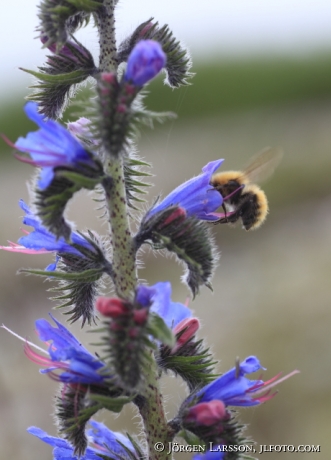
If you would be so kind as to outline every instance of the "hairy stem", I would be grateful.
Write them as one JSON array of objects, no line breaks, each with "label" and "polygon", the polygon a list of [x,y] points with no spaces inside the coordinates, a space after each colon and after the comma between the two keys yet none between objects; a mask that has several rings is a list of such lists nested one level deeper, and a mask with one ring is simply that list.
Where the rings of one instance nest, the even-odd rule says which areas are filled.
[{"label": "hairy stem", "polygon": [[117,69],[117,52],[115,32],[115,20],[114,11],[117,0],[104,0],[102,5],[96,15],[96,19],[99,35],[100,54],[99,59],[99,67],[101,72],[109,72]]},{"label": "hairy stem", "polygon": [[[135,253],[135,248],[130,229],[128,217],[122,155],[114,156],[106,151],[104,155],[105,161],[105,169],[111,180],[103,184],[105,191],[112,242],[113,256],[112,264],[113,272],[113,279],[117,295],[128,300],[132,300],[137,281]],[[142,396],[138,405],[144,425],[150,460],[165,460],[169,458],[167,447],[173,436],[173,431],[168,426],[163,407],[162,398],[159,387],[157,365],[152,351],[150,365],[145,368],[144,380],[145,384],[142,390]],[[103,5],[97,15],[97,22],[100,40],[100,72],[106,72],[117,71],[117,57],[114,22],[114,8],[117,0],[104,0]],[[158,452],[154,447],[157,442],[162,442],[165,447],[164,452]]]},{"label": "hairy stem", "polygon": [[[148,460],[167,460],[172,458],[172,453],[168,454],[168,447],[174,436],[174,431],[168,426],[164,410],[161,392],[159,386],[157,366],[153,354],[151,357],[152,362],[145,375],[145,387],[142,392],[143,396],[139,402],[136,402],[143,420],[146,439],[148,446]],[[163,443],[164,449],[160,449],[160,443]]]},{"label": "hairy stem", "polygon": [[131,235],[127,212],[126,196],[123,167],[122,161],[121,157],[108,157],[106,161],[106,170],[112,180],[109,186],[105,186],[106,200],[108,208],[108,216],[112,237],[113,259],[113,279],[117,295],[126,299],[131,300],[137,283],[134,243]]},{"label": "hairy stem", "polygon": [[[112,240],[113,258],[113,279],[117,295],[128,300],[132,298],[137,282],[134,247],[129,225],[127,210],[124,176],[122,160],[120,156],[116,157],[112,156],[110,152],[104,151],[105,169],[110,177],[112,178],[111,182],[104,184],[106,199],[108,210],[108,219],[110,226],[110,231]],[[99,33],[100,51],[100,71],[105,72],[117,71],[117,55],[115,33],[115,26],[114,9],[116,4],[116,0],[104,0],[102,5],[97,14],[97,24]]]}]

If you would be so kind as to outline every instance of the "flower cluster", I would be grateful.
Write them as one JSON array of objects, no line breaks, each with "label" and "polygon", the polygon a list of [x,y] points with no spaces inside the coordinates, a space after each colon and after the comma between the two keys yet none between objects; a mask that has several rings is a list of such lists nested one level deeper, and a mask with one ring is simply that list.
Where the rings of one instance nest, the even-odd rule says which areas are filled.
[{"label": "flower cluster", "polygon": [[[149,244],[153,251],[167,250],[185,264],[186,272],[183,279],[195,297],[202,285],[212,288],[211,281],[218,258],[209,224],[219,221],[228,222],[224,201],[234,195],[222,196],[223,190],[213,185],[214,175],[223,162],[221,158],[207,163],[200,174],[178,186],[162,200],[157,202],[140,218],[127,212],[144,185],[139,176],[149,175],[139,169],[148,165],[137,157],[133,146],[138,123],[149,124],[164,117],[144,109],[142,102],[146,85],[164,69],[171,87],[187,84],[191,62],[188,54],[167,26],[160,27],[152,18],[142,24],[117,48],[114,33],[114,1],[107,4],[101,0],[67,1],[42,0],[40,7],[40,38],[52,54],[40,72],[28,71],[38,78],[37,91],[25,107],[26,114],[40,128],[18,139],[12,146],[24,155],[16,154],[18,159],[40,168],[38,180],[32,187],[33,209],[21,200],[19,205],[25,214],[22,223],[33,228],[16,242],[0,249],[29,254],[55,253],[56,261],[44,270],[24,270],[59,282],[54,300],[62,302],[57,307],[70,307],[71,322],[82,319],[82,325],[98,325],[91,331],[102,335],[95,346],[103,347],[93,354],[59,321],[51,315],[52,323],[44,319],[37,320],[35,326],[39,339],[46,344],[46,350],[26,340],[24,350],[28,358],[42,367],[41,371],[59,383],[61,388],[55,400],[55,414],[59,437],[50,436],[40,428],[30,427],[27,431],[53,447],[54,460],[110,460],[168,459],[170,455],[154,451],[157,443],[165,444],[179,436],[188,442],[217,446],[215,450],[192,456],[194,460],[227,460],[244,458],[230,456],[221,448],[248,442],[232,408],[260,405],[274,396],[273,387],[297,372],[268,380],[250,379],[247,375],[263,369],[257,357],[250,356],[222,375],[217,374],[216,361],[200,335],[200,321],[189,307],[189,300],[184,303],[172,301],[172,283],[165,281],[149,286],[138,280],[138,257],[142,244]],[[93,231],[75,232],[66,220],[67,204],[81,188],[97,190],[109,231],[109,236],[100,240]],[[114,432],[92,418],[100,409],[119,414],[127,403],[134,403],[141,418],[145,437],[141,443],[130,436]],[[88,116],[66,124],[68,129],[53,119],[59,116],[74,88],[89,77],[94,77],[93,97],[88,103]],[[173,421],[166,419],[159,379],[169,371],[187,384],[187,393]],[[75,39],[74,32],[93,16],[98,29],[100,48],[100,65],[96,69],[91,53]],[[137,222],[137,232],[132,236],[129,221],[133,217]],[[241,209],[236,209],[232,221],[241,215]]]}]

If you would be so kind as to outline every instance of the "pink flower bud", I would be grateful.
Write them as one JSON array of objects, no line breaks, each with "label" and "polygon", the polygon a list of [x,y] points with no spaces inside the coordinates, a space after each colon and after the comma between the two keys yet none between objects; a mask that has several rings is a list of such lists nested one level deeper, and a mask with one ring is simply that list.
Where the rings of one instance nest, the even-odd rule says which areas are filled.
[{"label": "pink flower bud", "polygon": [[127,313],[128,310],[127,307],[120,299],[116,298],[99,297],[96,302],[96,308],[98,312],[107,317],[116,318]]},{"label": "pink flower bud", "polygon": [[139,34],[140,39],[141,38],[144,38],[145,36],[148,32],[154,25],[152,22],[150,22],[146,24],[141,30]]},{"label": "pink flower bud", "polygon": [[176,352],[180,348],[188,342],[195,334],[200,326],[200,321],[196,318],[186,318],[179,323],[173,330],[175,336],[179,335],[176,341],[176,343],[172,350],[172,354]]},{"label": "pink flower bud", "polygon": [[107,73],[108,72],[103,72],[101,75],[101,80],[108,83],[115,83],[117,80],[116,74],[111,72]]},{"label": "pink flower bud", "polygon": [[188,413],[185,418],[185,423],[192,423],[205,426],[211,426],[216,424],[228,418],[228,413],[225,406],[223,402],[219,400],[213,400],[206,403],[200,403],[190,408]]},{"label": "pink flower bud", "polygon": [[149,309],[147,308],[144,308],[140,309],[134,310],[133,315],[134,321],[137,325],[141,325],[145,324],[149,313]]}]

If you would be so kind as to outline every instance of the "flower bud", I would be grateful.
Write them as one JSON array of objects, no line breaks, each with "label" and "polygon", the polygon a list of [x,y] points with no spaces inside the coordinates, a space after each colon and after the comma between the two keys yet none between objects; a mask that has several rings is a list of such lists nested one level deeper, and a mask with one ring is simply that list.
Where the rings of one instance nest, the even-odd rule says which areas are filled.
[{"label": "flower bud", "polygon": [[40,39],[41,41],[52,53],[62,57],[62,58],[66,58],[75,63],[81,66],[85,63],[89,63],[89,64],[93,63],[93,59],[91,53],[82,45],[77,41],[67,40],[65,44],[58,50],[56,43],[49,43],[49,38],[46,34],[41,34]]},{"label": "flower bud", "polygon": [[120,299],[116,298],[99,297],[96,302],[96,310],[103,315],[107,317],[116,318],[121,316],[126,313],[127,313],[127,307]]},{"label": "flower bud", "polygon": [[149,313],[149,309],[147,308],[141,308],[143,309],[134,310],[133,313],[133,319],[135,323],[136,324],[140,326],[144,325],[146,322],[148,318]]},{"label": "flower bud", "polygon": [[176,337],[176,343],[171,352],[173,354],[180,348],[186,344],[189,340],[193,338],[200,326],[200,321],[196,318],[186,318],[179,323],[173,330],[173,332]]},{"label": "flower bud", "polygon": [[206,426],[212,426],[228,418],[228,413],[226,409],[225,405],[222,401],[218,400],[213,400],[207,403],[200,403],[190,408],[185,418],[185,423],[201,425]]},{"label": "flower bud", "polygon": [[166,64],[166,56],[162,49],[161,45],[157,42],[153,40],[141,40],[133,49],[129,56],[126,71],[124,76],[124,80],[131,83],[136,86],[141,87],[147,83],[157,75]]},{"label": "flower bud", "polygon": [[152,303],[153,299],[154,294],[155,295],[156,291],[155,289],[147,286],[141,285],[139,285],[136,290],[135,301],[135,303],[142,307],[150,307]]}]

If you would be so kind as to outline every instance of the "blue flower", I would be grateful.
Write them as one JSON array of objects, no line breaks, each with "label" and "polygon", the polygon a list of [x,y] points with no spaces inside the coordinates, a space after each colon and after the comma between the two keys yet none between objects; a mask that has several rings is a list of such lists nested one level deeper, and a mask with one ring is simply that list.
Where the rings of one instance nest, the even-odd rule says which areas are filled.
[{"label": "blue flower", "polygon": [[25,111],[28,117],[41,128],[37,131],[28,133],[25,138],[20,137],[14,145],[19,151],[30,154],[31,160],[26,160],[20,157],[21,160],[42,168],[38,183],[39,189],[44,190],[49,186],[54,177],[54,168],[61,166],[72,167],[79,167],[80,162],[86,164],[93,166],[94,163],[90,153],[88,153],[75,137],[60,124],[52,120],[44,120],[43,116],[38,113],[38,107],[36,103],[32,102],[28,102],[25,106]]},{"label": "blue flower", "polygon": [[[218,446],[214,446],[212,451],[210,450],[205,453],[201,453],[197,454],[192,457],[192,460],[223,460],[225,457],[226,452],[222,451],[223,447],[224,446],[220,445]],[[221,450],[216,450],[219,449]]]},{"label": "blue flower", "polygon": [[166,64],[166,56],[162,49],[161,45],[157,42],[152,40],[140,40],[133,49],[129,56],[125,73],[124,80],[136,86],[141,87],[147,83],[157,75]]},{"label": "blue flower", "polygon": [[[105,380],[112,377],[105,371],[106,365],[86,350],[82,345],[67,328],[50,315],[57,327],[52,326],[49,322],[44,319],[40,319],[36,321],[36,328],[39,338],[46,343],[52,341],[48,349],[49,358],[34,351],[27,342],[25,346],[25,352],[28,358],[40,365],[49,367],[40,371],[42,373],[50,373],[51,377],[61,382],[68,383],[91,384],[100,385],[104,384]],[[58,374],[54,373],[58,370],[62,372]]]},{"label": "blue flower", "polygon": [[[192,317],[192,313],[190,309],[183,304],[171,301],[171,282],[159,282],[152,286],[138,285],[134,298],[135,314],[139,315],[139,319],[143,320],[147,320],[148,312],[156,313],[161,317],[169,328],[173,329],[184,320]],[[113,318],[128,314],[128,304],[120,299],[116,298],[99,297],[96,304],[96,309],[105,316]]]},{"label": "blue flower", "polygon": [[220,193],[210,185],[211,178],[214,172],[217,170],[224,160],[220,159],[211,162],[204,166],[200,175],[189,180],[178,187],[169,194],[165,199],[148,211],[146,217],[148,217],[171,206],[177,205],[185,209],[188,216],[195,216],[199,219],[210,221],[215,221],[219,219],[219,216],[212,214],[223,204],[223,199]]},{"label": "blue flower", "polygon": [[159,282],[152,286],[139,285],[137,288],[135,298],[135,302],[144,307],[150,307],[150,311],[158,314],[165,322],[169,328],[175,328],[179,323],[185,319],[192,317],[192,312],[188,307],[180,303],[171,301],[171,292],[172,290],[170,282]]},{"label": "blue flower", "polygon": [[271,398],[273,395],[258,396],[261,392],[270,388],[270,383],[275,381],[278,376],[266,382],[262,380],[250,380],[245,377],[245,374],[251,373],[263,368],[260,364],[259,360],[254,356],[250,356],[236,367],[232,369],[204,387],[196,394],[200,402],[206,402],[214,400],[222,400],[226,406],[250,406],[257,405]]},{"label": "blue flower", "polygon": [[[11,247],[0,247],[0,248],[8,251],[35,254],[41,254],[50,252],[65,253],[73,254],[81,257],[85,257],[81,252],[70,244],[68,244],[62,236],[58,239],[44,227],[41,221],[31,212],[29,208],[23,200],[19,202],[21,209],[27,214],[23,219],[23,224],[34,227],[34,231],[22,237],[18,240],[18,244],[11,243]],[[77,233],[73,232],[71,234],[71,239],[73,243],[91,251],[94,250],[93,246],[83,237]],[[48,266],[45,270],[54,271],[56,267],[56,263]]]},{"label": "blue flower", "polygon": [[119,443],[123,444],[126,448],[134,454],[136,453],[134,447],[129,439],[124,435],[120,433],[111,431],[102,423],[91,420],[90,422],[92,429],[88,430],[88,435],[95,445],[101,450],[103,450],[104,455],[107,455],[108,452],[114,454],[120,458],[125,458],[129,457],[127,451]]},{"label": "blue flower", "polygon": [[152,296],[152,303],[150,311],[156,313],[161,317],[162,317],[167,326],[172,329],[176,327],[179,323],[185,319],[190,318],[192,314],[191,310],[183,304],[176,302],[171,301],[171,282],[159,282],[149,288],[154,290],[154,294]]},{"label": "blue flower", "polygon": [[27,431],[40,439],[44,442],[54,447],[53,452],[53,460],[100,460],[104,457],[108,457],[114,460],[118,460],[129,459],[129,455],[125,449],[117,442],[119,441],[129,449],[135,455],[135,450],[132,444],[127,437],[120,433],[113,432],[107,428],[104,424],[94,421],[89,421],[93,428],[88,431],[88,437],[95,447],[87,447],[84,455],[79,457],[74,454],[74,449],[69,442],[64,439],[51,436],[39,428],[35,427],[30,427]]}]

